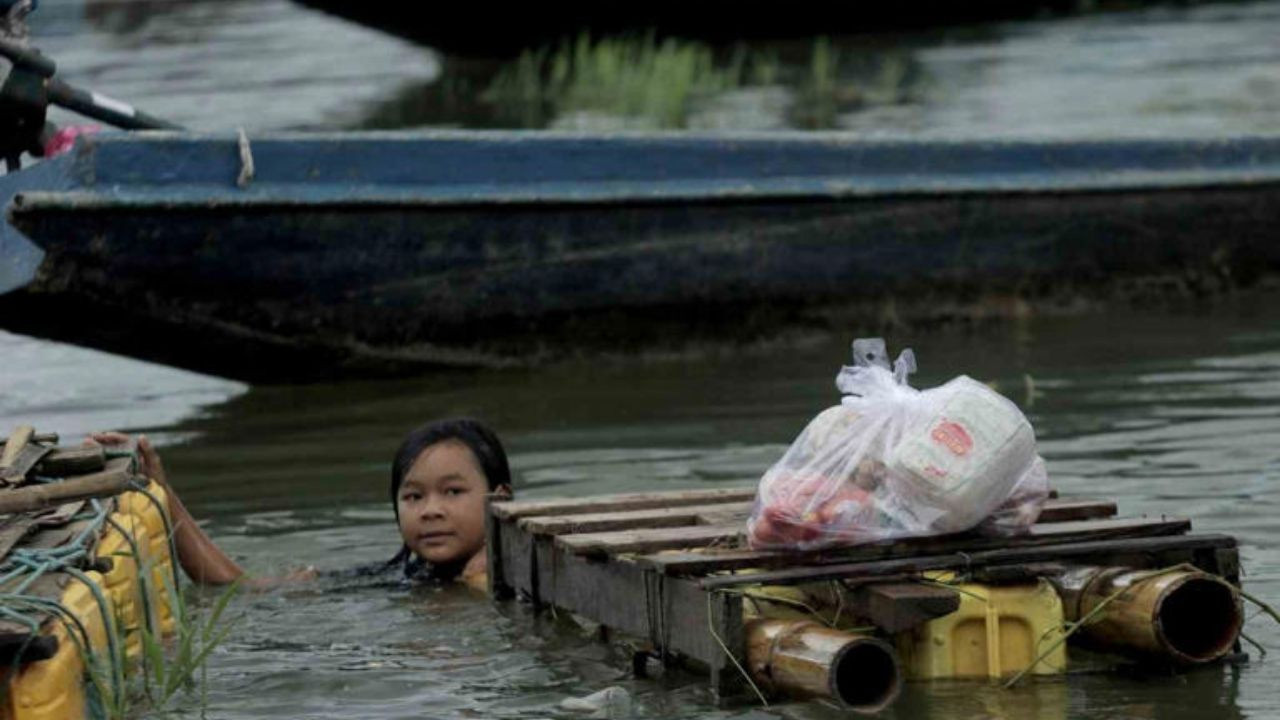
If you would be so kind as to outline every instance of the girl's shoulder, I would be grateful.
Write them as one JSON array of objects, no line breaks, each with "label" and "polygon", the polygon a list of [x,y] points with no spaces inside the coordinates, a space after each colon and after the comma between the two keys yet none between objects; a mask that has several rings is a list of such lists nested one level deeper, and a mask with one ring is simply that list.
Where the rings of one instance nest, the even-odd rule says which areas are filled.
[{"label": "girl's shoulder", "polygon": [[401,552],[390,560],[367,563],[348,568],[327,571],[320,573],[320,577],[341,581],[357,581],[360,586],[392,584],[397,586],[448,582],[458,578],[459,568],[431,564],[414,555]]}]

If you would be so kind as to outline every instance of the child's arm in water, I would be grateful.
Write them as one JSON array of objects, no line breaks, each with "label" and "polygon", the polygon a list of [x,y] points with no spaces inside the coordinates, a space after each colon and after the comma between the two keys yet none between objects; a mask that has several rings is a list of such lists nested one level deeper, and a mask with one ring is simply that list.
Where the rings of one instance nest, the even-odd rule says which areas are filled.
[{"label": "child's arm in water", "polygon": [[[187,510],[175,490],[169,483],[160,457],[146,436],[142,435],[137,438],[141,474],[159,483],[166,491],[174,541],[180,565],[193,582],[203,585],[223,585],[238,581],[247,587],[264,588],[287,582],[314,577],[315,571],[309,568],[278,578],[249,578],[243,569],[209,538]],[[109,432],[92,434],[89,441],[106,446],[127,445],[132,439],[123,433]]]}]

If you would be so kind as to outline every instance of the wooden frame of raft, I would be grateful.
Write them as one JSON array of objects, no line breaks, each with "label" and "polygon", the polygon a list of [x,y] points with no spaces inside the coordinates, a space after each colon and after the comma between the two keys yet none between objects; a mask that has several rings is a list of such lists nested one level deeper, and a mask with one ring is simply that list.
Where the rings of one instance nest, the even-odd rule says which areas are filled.
[{"label": "wooden frame of raft", "polygon": [[[1237,541],[1226,535],[1190,535],[1191,521],[1181,518],[1115,518],[1116,505],[1109,501],[1053,498],[1026,536],[996,538],[967,534],[876,542],[852,548],[800,553],[763,552],[746,549],[743,533],[756,489],[752,487],[628,494],[557,500],[515,501],[491,498],[487,519],[490,594],[497,598],[521,597],[537,607],[551,606],[582,615],[608,629],[634,637],[662,661],[691,660],[709,672],[713,689],[723,698],[743,691],[742,676],[728,653],[744,664],[746,648],[741,597],[732,591],[750,585],[785,585],[835,580],[883,587],[930,570],[963,570],[988,581],[1026,579],[1047,563],[1057,563],[1158,568],[1187,563],[1239,586]],[[879,608],[871,611],[873,621],[888,631],[895,631],[893,592],[885,592]]]}]

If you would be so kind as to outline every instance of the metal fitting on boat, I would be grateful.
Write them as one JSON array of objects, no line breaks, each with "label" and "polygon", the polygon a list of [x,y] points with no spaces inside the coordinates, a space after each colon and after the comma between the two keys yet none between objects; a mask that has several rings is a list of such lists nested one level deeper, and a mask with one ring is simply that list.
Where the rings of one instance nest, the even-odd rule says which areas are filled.
[{"label": "metal fitting on boat", "polygon": [[871,713],[884,709],[898,697],[902,682],[902,673],[896,651],[882,640],[834,629],[806,620],[752,619],[746,622],[748,668],[753,680],[774,693],[794,697],[829,697],[838,701],[850,710]]},{"label": "metal fitting on boat", "polygon": [[1226,655],[1236,643],[1243,623],[1242,603],[1236,589],[1218,576],[1191,569],[1171,569],[1167,571],[1136,570],[1131,567],[1068,567],[1050,579],[1063,601],[1065,619],[1074,622],[1089,617],[1078,633],[1089,646],[1133,655],[1161,658],[1180,664],[1196,664],[1210,662]]}]

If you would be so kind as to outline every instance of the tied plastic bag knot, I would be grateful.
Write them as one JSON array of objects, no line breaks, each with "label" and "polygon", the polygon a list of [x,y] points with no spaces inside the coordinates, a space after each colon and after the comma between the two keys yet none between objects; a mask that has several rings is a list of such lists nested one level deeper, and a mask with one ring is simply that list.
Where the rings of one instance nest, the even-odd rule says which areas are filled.
[{"label": "tied plastic bag knot", "polygon": [[784,454],[762,477],[747,532],[752,548],[804,550],[909,536],[958,532],[982,525],[984,530],[1004,534],[1020,532],[1035,521],[1048,494],[1048,481],[1030,424],[1014,404],[985,385],[962,375],[936,388],[916,390],[907,383],[916,366],[914,352],[905,349],[891,367],[883,338],[866,338],[853,342],[853,365],[842,368],[835,384],[845,396],[839,405],[824,410],[808,424]]},{"label": "tied plastic bag knot", "polygon": [[891,366],[885,341],[881,338],[859,338],[852,343],[854,365],[842,367],[836,378],[836,386],[844,395],[858,398],[893,392],[895,388],[910,389],[908,378],[918,370],[914,353],[911,349],[904,349]]}]

